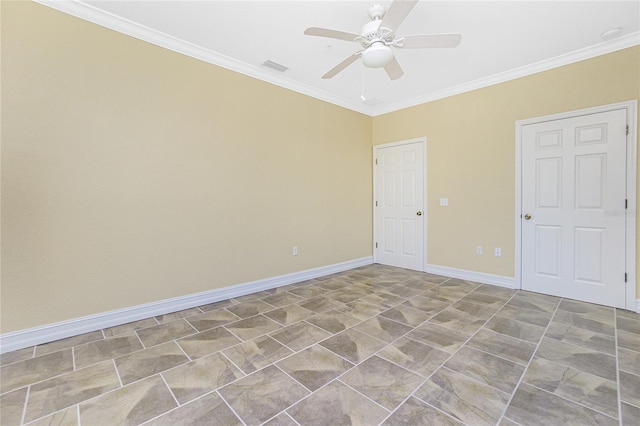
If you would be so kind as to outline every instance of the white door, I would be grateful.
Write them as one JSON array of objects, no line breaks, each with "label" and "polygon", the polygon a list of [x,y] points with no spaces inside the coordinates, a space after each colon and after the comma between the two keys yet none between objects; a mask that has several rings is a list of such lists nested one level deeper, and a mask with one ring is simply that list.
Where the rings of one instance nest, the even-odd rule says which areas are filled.
[{"label": "white door", "polygon": [[624,215],[626,187],[626,110],[617,110],[526,125],[522,127],[522,289],[617,307],[625,308],[625,219]]},{"label": "white door", "polygon": [[412,143],[400,144],[376,149],[376,158],[375,171],[376,177],[375,202],[376,232],[375,251],[377,263],[422,271],[424,270],[424,225],[426,216],[424,210],[424,193],[425,177],[424,173],[425,143],[421,141]]}]

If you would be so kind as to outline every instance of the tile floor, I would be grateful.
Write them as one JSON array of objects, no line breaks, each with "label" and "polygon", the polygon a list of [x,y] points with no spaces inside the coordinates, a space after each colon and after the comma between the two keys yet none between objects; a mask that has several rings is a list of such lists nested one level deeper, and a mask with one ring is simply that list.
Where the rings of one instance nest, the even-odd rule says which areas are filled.
[{"label": "tile floor", "polygon": [[492,425],[637,425],[640,418],[640,314],[591,304],[378,265],[372,265],[339,274],[127,324],[5,354],[0,357],[0,425],[65,425],[204,424],[237,425],[445,424]]}]

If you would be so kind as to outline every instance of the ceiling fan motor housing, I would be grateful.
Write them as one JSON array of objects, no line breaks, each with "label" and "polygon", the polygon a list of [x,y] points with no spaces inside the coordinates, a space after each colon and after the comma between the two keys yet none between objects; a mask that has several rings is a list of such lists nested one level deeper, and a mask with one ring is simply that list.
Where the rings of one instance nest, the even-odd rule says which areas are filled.
[{"label": "ceiling fan motor housing", "polygon": [[381,21],[379,20],[374,20],[365,24],[362,28],[360,38],[360,42],[364,48],[368,48],[372,44],[377,41],[381,41],[385,44],[388,44],[392,42],[394,38],[394,34],[392,30],[388,28],[380,27]]}]

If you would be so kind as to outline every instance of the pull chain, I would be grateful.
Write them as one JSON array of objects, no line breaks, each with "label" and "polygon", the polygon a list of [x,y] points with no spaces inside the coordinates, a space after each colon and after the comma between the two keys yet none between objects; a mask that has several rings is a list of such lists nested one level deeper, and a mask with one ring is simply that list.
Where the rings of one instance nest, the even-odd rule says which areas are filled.
[{"label": "pull chain", "polygon": [[365,102],[366,101],[365,90],[365,67],[363,63],[361,63],[361,93],[360,98],[362,102]]}]

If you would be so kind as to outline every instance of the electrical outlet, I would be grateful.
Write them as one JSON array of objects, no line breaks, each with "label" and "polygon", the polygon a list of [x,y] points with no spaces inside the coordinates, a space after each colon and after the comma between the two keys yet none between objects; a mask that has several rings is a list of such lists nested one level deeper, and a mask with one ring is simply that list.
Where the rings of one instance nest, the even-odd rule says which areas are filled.
[{"label": "electrical outlet", "polygon": [[502,248],[496,247],[494,253],[496,258],[497,257],[501,257],[501,249]]},{"label": "electrical outlet", "polygon": [[440,198],[440,206],[448,206],[448,198]]},{"label": "electrical outlet", "polygon": [[297,256],[298,254],[298,248],[299,247],[295,246],[293,248],[293,256]]},{"label": "electrical outlet", "polygon": [[483,255],[483,247],[481,246],[477,246],[476,249],[476,254],[479,255]]}]

